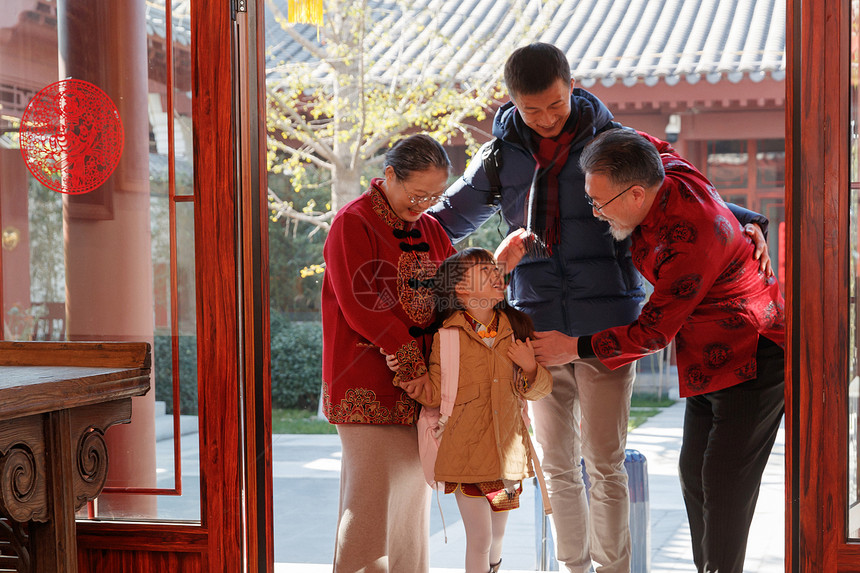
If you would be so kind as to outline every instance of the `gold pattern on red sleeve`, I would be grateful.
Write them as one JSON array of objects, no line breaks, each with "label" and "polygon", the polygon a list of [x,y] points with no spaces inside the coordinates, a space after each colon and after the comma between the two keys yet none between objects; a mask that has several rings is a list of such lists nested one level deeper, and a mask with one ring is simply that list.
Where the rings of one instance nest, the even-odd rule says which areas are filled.
[{"label": "gold pattern on red sleeve", "polygon": [[531,389],[531,384],[521,368],[517,368],[517,374],[515,380],[515,385],[516,391],[520,394],[525,395]]},{"label": "gold pattern on red sleeve", "polygon": [[398,370],[395,374],[393,381],[395,385],[399,385],[399,383],[415,379],[427,373],[427,369],[421,352],[415,340],[412,340],[396,351],[396,357],[400,365]]}]

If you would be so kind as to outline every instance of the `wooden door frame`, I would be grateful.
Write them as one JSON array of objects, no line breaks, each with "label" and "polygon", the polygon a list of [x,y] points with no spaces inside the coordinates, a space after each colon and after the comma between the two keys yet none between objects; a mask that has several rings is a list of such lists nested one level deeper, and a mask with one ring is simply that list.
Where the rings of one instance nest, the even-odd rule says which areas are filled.
[{"label": "wooden door frame", "polygon": [[193,104],[194,130],[195,248],[197,304],[199,414],[200,418],[200,485],[202,526],[206,528],[208,565],[211,571],[242,571],[243,523],[241,494],[244,483],[244,471],[240,463],[242,447],[238,382],[240,375],[239,306],[238,277],[240,260],[237,250],[236,136],[234,120],[233,50],[234,21],[227,10],[217,10],[213,4],[192,2],[192,36],[191,47],[194,83]]},{"label": "wooden door frame", "polygon": [[847,316],[849,269],[848,215],[850,178],[850,93],[850,5],[848,0],[787,0],[787,150],[787,286],[786,293],[789,336],[786,357],[787,398],[786,403],[786,572],[825,573],[860,570],[860,545],[847,542],[847,461],[848,335],[851,318]]},{"label": "wooden door frame", "polygon": [[253,572],[274,572],[272,446],[268,237],[267,130],[265,68],[265,43],[264,0],[246,2],[247,12],[237,14],[234,37],[236,43],[234,73],[236,122],[238,137],[236,142],[237,184],[240,201],[238,239],[241,250],[240,281],[242,317],[240,333],[242,337],[242,375],[240,387],[241,405],[244,419],[243,448],[246,498],[245,521],[245,539],[247,550],[247,570]]},{"label": "wooden door frame", "polygon": [[244,1],[245,11],[216,10],[206,3],[192,3],[192,53],[198,68],[195,72],[194,117],[205,119],[195,121],[194,154],[195,192],[200,194],[195,206],[196,247],[198,302],[198,339],[210,342],[198,347],[198,365],[206,364],[212,370],[198,373],[201,402],[201,491],[204,519],[209,531],[208,552],[212,571],[273,571],[274,554],[272,542],[271,385],[269,369],[268,254],[264,58],[265,47],[262,2]]},{"label": "wooden door frame", "polygon": [[[268,261],[264,49],[262,0],[231,3],[192,2],[191,35],[194,172],[195,268],[197,307],[201,523],[188,525],[166,523],[80,522],[77,527],[82,571],[136,570],[141,572],[171,570],[206,573],[212,571],[273,572],[272,510],[271,387],[269,364]],[[246,12],[234,13],[241,3]]]}]

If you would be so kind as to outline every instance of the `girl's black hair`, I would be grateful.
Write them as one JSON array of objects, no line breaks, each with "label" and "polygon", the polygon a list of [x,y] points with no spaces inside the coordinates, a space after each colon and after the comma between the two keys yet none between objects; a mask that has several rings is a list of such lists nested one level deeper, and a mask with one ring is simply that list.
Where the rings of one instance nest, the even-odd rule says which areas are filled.
[{"label": "girl's black hair", "polygon": [[[445,320],[459,310],[466,310],[458,298],[456,291],[456,286],[461,283],[466,272],[475,265],[481,263],[495,264],[495,260],[492,254],[485,249],[476,247],[469,247],[447,258],[440,266],[437,271],[434,289],[436,313],[436,326],[440,327]],[[515,337],[520,340],[533,337],[534,327],[531,318],[526,314],[510,306],[504,300],[494,305],[495,309],[505,314],[511,324]]]}]

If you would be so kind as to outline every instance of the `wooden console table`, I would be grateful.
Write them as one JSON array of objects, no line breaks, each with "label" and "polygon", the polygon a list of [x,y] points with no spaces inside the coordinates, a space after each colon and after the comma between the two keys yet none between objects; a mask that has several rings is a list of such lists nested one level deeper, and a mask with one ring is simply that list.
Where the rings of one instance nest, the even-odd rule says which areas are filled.
[{"label": "wooden console table", "polygon": [[0,517],[0,540],[17,555],[14,565],[20,573],[73,573],[77,571],[77,550],[75,532],[75,511],[101,493],[107,474],[108,460],[104,432],[113,424],[130,422],[132,411],[131,397],[145,394],[150,388],[150,347],[148,343],[28,342],[0,342]]}]

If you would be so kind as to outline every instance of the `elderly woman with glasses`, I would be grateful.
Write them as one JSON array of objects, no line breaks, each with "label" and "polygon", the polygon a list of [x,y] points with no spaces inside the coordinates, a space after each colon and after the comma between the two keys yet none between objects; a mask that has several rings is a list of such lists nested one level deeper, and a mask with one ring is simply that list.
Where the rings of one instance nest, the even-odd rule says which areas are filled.
[{"label": "elderly woman with glasses", "polygon": [[[367,192],[343,207],[334,218],[324,249],[326,266],[322,294],[324,412],[331,424],[336,424],[343,450],[340,493],[340,509],[334,558],[334,572],[375,571],[427,572],[429,568],[429,492],[418,456],[417,430],[418,405],[414,400],[428,380],[425,358],[432,344],[433,298],[430,288],[439,262],[455,252],[440,223],[424,212],[441,199],[452,167],[441,144],[421,133],[397,142],[386,155],[382,178],[373,179]],[[395,354],[401,367],[395,374],[387,367],[385,355]]]}]

